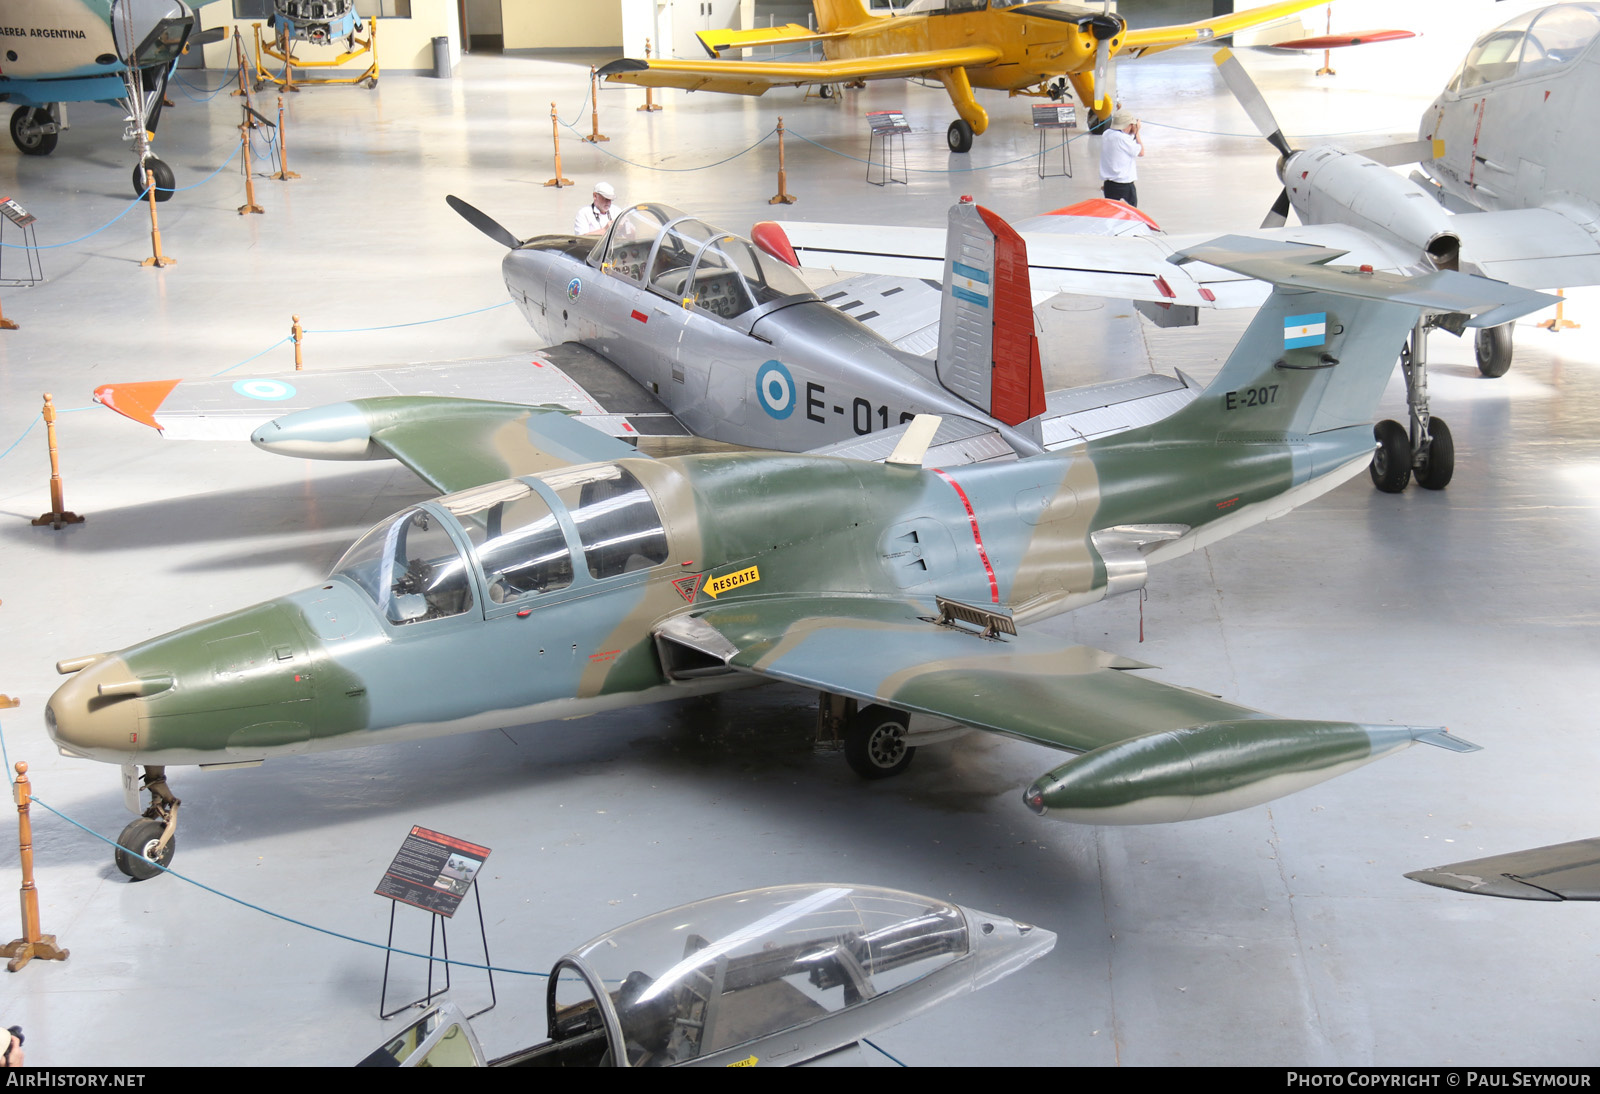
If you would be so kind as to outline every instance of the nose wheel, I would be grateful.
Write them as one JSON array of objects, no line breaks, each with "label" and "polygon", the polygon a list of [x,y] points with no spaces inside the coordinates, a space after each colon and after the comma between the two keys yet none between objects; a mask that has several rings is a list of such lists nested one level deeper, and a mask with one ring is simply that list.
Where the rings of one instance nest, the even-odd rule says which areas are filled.
[{"label": "nose wheel", "polygon": [[[1406,384],[1410,428],[1390,419],[1380,422],[1374,428],[1375,448],[1369,472],[1376,489],[1388,493],[1401,493],[1412,480],[1425,489],[1443,490],[1453,478],[1455,452],[1452,434],[1445,422],[1431,415],[1427,385],[1426,338],[1433,321],[1420,318],[1401,354],[1401,370]],[[1479,335],[1480,348],[1483,334],[1502,328],[1485,328]],[[1505,324],[1505,337],[1509,343],[1510,324]]]},{"label": "nose wheel", "polygon": [[178,808],[181,803],[171,792],[164,775],[164,767],[146,767],[142,787],[151,794],[151,804],[140,817],[126,826],[118,837],[113,859],[119,871],[134,881],[146,880],[159,874],[169,865],[176,852],[175,830]]}]

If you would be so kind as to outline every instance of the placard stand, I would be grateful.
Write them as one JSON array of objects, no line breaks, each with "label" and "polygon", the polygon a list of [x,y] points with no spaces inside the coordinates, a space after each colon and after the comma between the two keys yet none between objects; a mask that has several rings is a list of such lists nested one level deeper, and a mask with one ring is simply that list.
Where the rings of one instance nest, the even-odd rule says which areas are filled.
[{"label": "placard stand", "polygon": [[[905,135],[911,130],[900,110],[869,111],[867,118],[870,126],[868,163],[866,173],[866,182],[881,186],[890,183],[908,184],[908,169],[905,151]],[[878,164],[882,169],[882,179],[875,182],[872,177],[874,163],[873,150],[874,146],[880,147],[883,158]],[[894,164],[894,137],[899,137],[900,163],[900,177],[895,177]]]},{"label": "placard stand", "polygon": [[[380,1018],[386,1020],[413,1008],[425,1006],[436,997],[450,990],[451,982],[446,917],[436,912],[430,912],[434,922],[430,923],[428,960],[427,989],[423,996],[399,1005],[394,1010],[385,1010],[390,964],[393,950],[396,901],[392,902],[385,956],[384,973],[380,996]],[[442,961],[444,965],[443,984],[437,991],[433,989],[434,965],[441,960],[434,956],[436,931],[443,950]],[[480,896],[474,884],[473,888],[480,926],[480,937],[484,946],[485,966],[490,965]],[[486,970],[491,999],[488,1005],[467,1015],[468,1019],[474,1018],[494,1008],[498,1004],[491,970]]]},{"label": "placard stand", "polygon": [[1070,137],[1062,132],[1062,171],[1047,171],[1045,160],[1047,139],[1052,131],[1061,131],[1077,128],[1076,107],[1070,103],[1032,106],[1032,124],[1039,134],[1039,160],[1037,172],[1039,178],[1058,176],[1072,177],[1070,150]]},{"label": "placard stand", "polygon": [[[478,1017],[497,1005],[481,902],[475,880],[490,852],[488,848],[414,825],[374,892],[392,900],[383,976],[380,994],[380,1018],[387,1019],[415,1007],[424,1006],[451,988],[451,980],[446,920],[452,918],[469,888],[474,893],[491,999],[490,1004],[466,1017]],[[394,937],[395,905],[404,902],[422,910],[434,917],[430,925],[426,995],[387,1010],[387,991]],[[435,942],[436,937],[443,947],[444,983],[437,991],[434,986]]]},{"label": "placard stand", "polygon": [[0,243],[4,242],[5,226],[7,222],[17,226],[21,231],[23,248],[27,257],[27,277],[6,277],[3,273],[4,254],[8,248],[0,247],[0,282],[12,285],[25,285],[37,283],[45,279],[42,270],[42,258],[39,254],[36,233],[36,218],[11,198],[0,198]]}]

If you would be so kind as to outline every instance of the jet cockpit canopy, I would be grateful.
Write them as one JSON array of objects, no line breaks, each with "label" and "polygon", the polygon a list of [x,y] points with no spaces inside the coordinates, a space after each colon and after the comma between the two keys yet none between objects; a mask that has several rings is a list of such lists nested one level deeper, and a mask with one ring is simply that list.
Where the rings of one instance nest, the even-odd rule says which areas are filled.
[{"label": "jet cockpit canopy", "polygon": [[1567,3],[1523,13],[1480,37],[1469,51],[1462,65],[1446,87],[1447,93],[1462,93],[1483,85],[1524,77],[1570,63],[1583,55],[1600,32],[1600,5],[1589,3]]},{"label": "jet cockpit canopy", "polygon": [[617,463],[582,465],[541,476],[492,483],[451,494],[407,510],[373,528],[345,553],[330,575],[348,579],[368,594],[388,621],[397,626],[468,613],[482,602],[482,614],[535,606],[542,594],[647,570],[668,560],[668,538],[655,502],[631,471]]}]

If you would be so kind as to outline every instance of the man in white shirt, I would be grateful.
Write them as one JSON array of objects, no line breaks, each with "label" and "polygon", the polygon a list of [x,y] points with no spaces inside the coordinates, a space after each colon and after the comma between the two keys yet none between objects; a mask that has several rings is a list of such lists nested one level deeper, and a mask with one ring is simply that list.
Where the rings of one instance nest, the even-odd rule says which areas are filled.
[{"label": "man in white shirt", "polygon": [[595,183],[591,203],[580,209],[575,218],[573,232],[578,235],[597,235],[602,233],[608,228],[615,216],[614,208],[615,194],[611,184],[602,180]]},{"label": "man in white shirt", "polygon": [[1102,134],[1100,170],[1103,181],[1103,193],[1106,198],[1124,201],[1131,206],[1137,206],[1136,180],[1137,176],[1136,159],[1145,155],[1139,120],[1119,111],[1113,115],[1111,126]]}]

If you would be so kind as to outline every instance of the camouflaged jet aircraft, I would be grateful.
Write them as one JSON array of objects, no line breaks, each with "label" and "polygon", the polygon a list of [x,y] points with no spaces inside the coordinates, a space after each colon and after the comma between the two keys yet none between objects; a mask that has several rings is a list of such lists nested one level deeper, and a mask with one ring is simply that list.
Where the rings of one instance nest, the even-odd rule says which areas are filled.
[{"label": "camouflaged jet aircraft", "polygon": [[[1029,740],[1076,754],[1023,791],[1034,812],[1083,823],[1152,823],[1212,815],[1274,799],[1420,741],[1471,751],[1442,729],[1279,718],[1137,675],[1140,662],[1021,629],[1021,625],[1144,587],[1151,566],[1288,511],[1363,471],[1374,447],[1371,417],[1404,339],[1424,311],[1484,325],[1545,305],[1546,296],[1445,270],[1413,279],[1328,265],[1339,252],[1226,237],[1184,255],[1267,280],[1277,286],[1217,376],[1199,396],[1162,420],[1034,456],[950,468],[925,464],[937,422],[925,415],[906,425],[883,464],[830,455],[721,452],[653,459],[557,410],[479,401],[398,397],[362,400],[296,413],[257,431],[256,444],[281,454],[338,459],[397,458],[446,494],[387,519],[356,542],[321,584],[120,650],[57,663],[70,678],[47,702],[46,726],[62,753],[120,765],[136,812],[138,764],[153,802],[122,834],[117,865],[134,878],[171,859],[179,804],[165,781],[166,766],[241,767],[280,756],[544,721],[777,679],[862,704],[844,729],[845,756],[858,773],[874,779],[904,771],[917,745],[913,716]],[[944,291],[948,326],[979,342],[994,339],[992,305],[1005,293],[1026,292],[1026,260],[991,282],[949,260]]]}]

